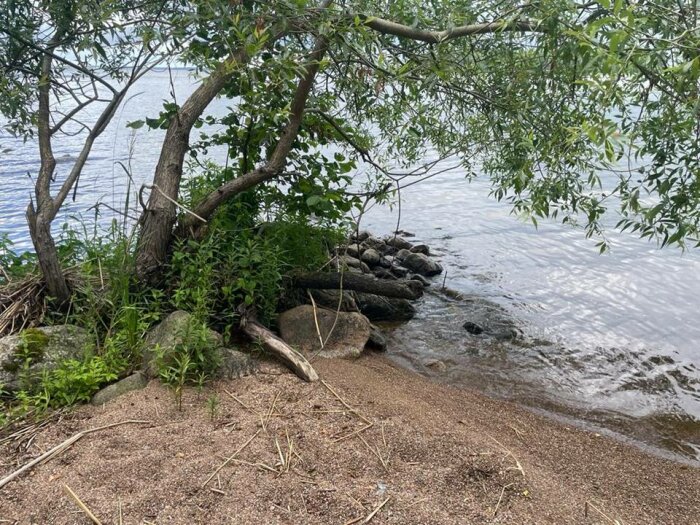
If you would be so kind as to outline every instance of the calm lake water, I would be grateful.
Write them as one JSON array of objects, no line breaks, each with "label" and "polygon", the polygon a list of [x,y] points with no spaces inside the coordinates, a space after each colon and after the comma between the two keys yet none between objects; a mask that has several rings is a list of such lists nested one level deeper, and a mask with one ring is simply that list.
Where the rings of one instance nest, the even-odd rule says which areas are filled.
[{"label": "calm lake water", "polygon": [[[582,232],[553,222],[542,222],[538,229],[510,214],[508,205],[489,198],[489,185],[485,179],[467,183],[459,172],[441,175],[402,191],[401,228],[416,234],[415,239],[429,244],[447,271],[446,285],[471,298],[485,299],[502,306],[525,334],[520,342],[500,342],[468,334],[461,326],[471,315],[470,304],[431,293],[421,300],[416,319],[391,331],[389,357],[416,371],[459,386],[477,389],[632,441],[664,454],[690,461],[700,461],[700,278],[700,251],[658,250],[655,245],[628,235],[611,232],[612,252],[602,256]],[[113,208],[122,208],[129,182],[118,162],[131,163],[135,188],[151,178],[163,136],[162,132],[127,129],[125,124],[144,115],[156,116],[170,91],[167,72],[156,72],[142,80],[96,145],[82,177],[76,201],[68,203],[56,222],[80,214],[89,219],[95,212],[87,210],[98,200]],[[0,232],[8,233],[18,249],[31,248],[24,216],[38,162],[36,144],[20,142],[0,131]],[[364,227],[379,234],[396,229],[396,210],[376,206],[364,219]],[[56,143],[57,173],[60,181],[81,146],[77,138],[65,138]],[[173,71],[177,101],[183,100],[195,85],[185,70]],[[228,103],[219,100],[210,110],[217,115],[225,112]],[[447,366],[436,370],[426,365],[437,359]],[[109,209],[102,208],[103,217],[110,217]]]}]

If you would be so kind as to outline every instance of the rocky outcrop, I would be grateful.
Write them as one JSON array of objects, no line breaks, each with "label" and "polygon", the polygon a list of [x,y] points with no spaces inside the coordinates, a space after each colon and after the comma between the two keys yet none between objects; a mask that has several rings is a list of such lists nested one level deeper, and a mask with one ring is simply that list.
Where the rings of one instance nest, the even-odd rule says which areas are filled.
[{"label": "rocky outcrop", "polygon": [[0,384],[6,390],[11,392],[34,384],[40,377],[44,371],[50,371],[54,369],[62,362],[69,359],[82,359],[94,344],[92,339],[86,330],[72,325],[57,325],[27,329],[19,334],[7,336],[0,338]]},{"label": "rocky outcrop", "polygon": [[[143,353],[143,364],[142,368],[145,374],[150,378],[158,376],[157,349],[162,353],[164,362],[168,363],[176,354],[179,347],[187,342],[190,335],[193,319],[189,313],[182,311],[175,311],[170,314],[162,321],[147,333]],[[222,336],[213,330],[208,329],[207,339],[212,351],[217,351],[222,345]]]},{"label": "rocky outcrop", "polygon": [[[277,320],[282,339],[288,344],[298,350],[308,354],[314,354],[318,352],[318,356],[327,357],[354,358],[361,354],[370,336],[370,322],[364,315],[354,312],[337,312],[322,308],[315,309],[307,304],[282,313]],[[320,340],[325,341],[322,349]]]}]

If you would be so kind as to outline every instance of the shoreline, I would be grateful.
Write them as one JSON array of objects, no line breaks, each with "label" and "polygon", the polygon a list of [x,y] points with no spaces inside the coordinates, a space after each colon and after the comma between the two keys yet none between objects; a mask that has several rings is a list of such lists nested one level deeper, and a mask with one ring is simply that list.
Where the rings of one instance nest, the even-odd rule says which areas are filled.
[{"label": "shoreline", "polygon": [[[337,397],[320,382],[308,384],[276,368],[266,374],[214,383],[200,394],[188,388],[182,413],[175,409],[171,393],[156,381],[100,407],[84,406],[39,431],[24,454],[8,443],[0,446],[0,477],[81,430],[128,419],[149,420],[148,426],[129,425],[89,436],[56,458],[0,489],[0,516],[21,523],[76,523],[78,509],[60,489],[65,482],[105,522],[112,521],[120,501],[125,523],[229,523],[232,517],[238,523],[343,523],[371,514],[386,498],[390,499],[373,517],[371,523],[613,523],[602,516],[625,523],[700,524],[700,469],[653,455],[609,437],[557,422],[512,402],[493,399],[484,394],[438,383],[399,367],[383,356],[368,354],[355,361],[316,359],[313,364]],[[258,436],[223,471],[215,487],[201,486],[210,473],[253,435]],[[221,412],[210,421],[205,404],[208,397],[217,395]]]}]

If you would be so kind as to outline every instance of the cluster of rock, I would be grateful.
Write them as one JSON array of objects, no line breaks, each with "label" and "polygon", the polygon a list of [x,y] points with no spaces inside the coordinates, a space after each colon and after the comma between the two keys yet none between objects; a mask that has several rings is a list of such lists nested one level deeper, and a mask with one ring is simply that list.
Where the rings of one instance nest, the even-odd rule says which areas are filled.
[{"label": "cluster of rock", "polygon": [[[289,308],[280,315],[278,321],[280,335],[285,342],[307,354],[329,357],[358,357],[366,347],[378,350],[386,349],[386,340],[380,328],[374,322],[401,322],[409,320],[417,313],[410,299],[389,296],[365,291],[328,289],[309,289],[310,300],[306,292],[300,293],[288,303]],[[330,264],[339,271],[368,276],[376,280],[378,293],[381,281],[394,281],[405,284],[407,289],[417,290],[416,298],[422,294],[422,290],[430,285],[429,278],[442,273],[443,269],[439,263],[430,257],[430,248],[424,244],[413,244],[398,235],[380,239],[366,232],[361,232],[352,236],[345,245],[339,246]]]}]

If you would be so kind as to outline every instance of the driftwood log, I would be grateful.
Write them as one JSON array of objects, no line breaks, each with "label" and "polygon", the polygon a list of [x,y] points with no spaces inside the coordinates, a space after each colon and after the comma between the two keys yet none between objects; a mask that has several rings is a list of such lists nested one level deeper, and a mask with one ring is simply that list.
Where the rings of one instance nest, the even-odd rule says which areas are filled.
[{"label": "driftwood log", "polygon": [[303,355],[291,347],[275,334],[260,324],[253,317],[244,317],[241,325],[241,329],[251,340],[261,342],[266,349],[277,357],[301,378],[309,382],[317,381],[319,377],[315,370]]},{"label": "driftwood log", "polygon": [[419,282],[410,280],[400,280],[392,281],[379,279],[373,276],[347,272],[343,273],[331,272],[305,272],[303,273],[294,273],[289,276],[293,286],[298,288],[321,289],[339,289],[370,293],[387,297],[399,298],[413,300],[420,298],[423,293],[423,286]]}]

